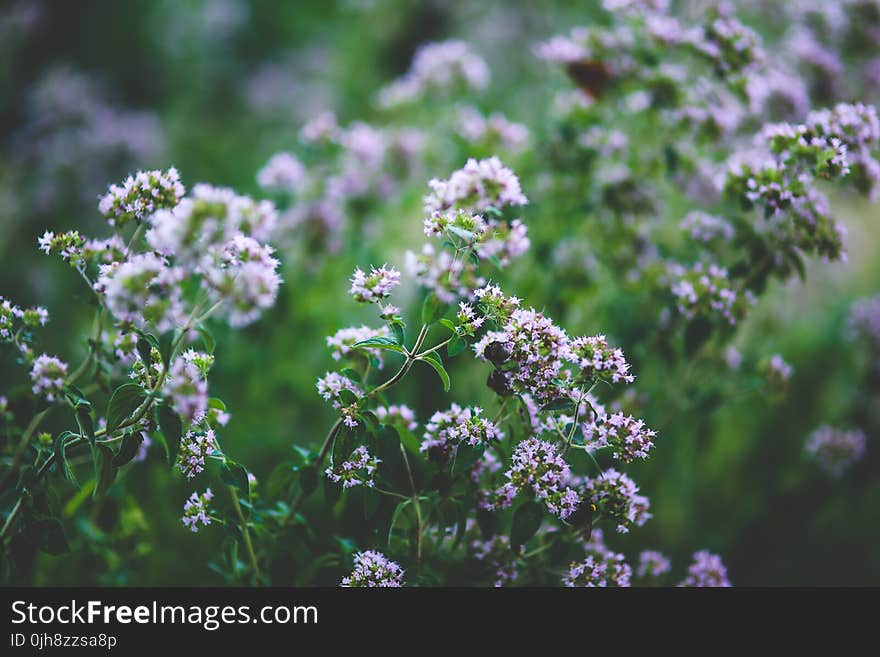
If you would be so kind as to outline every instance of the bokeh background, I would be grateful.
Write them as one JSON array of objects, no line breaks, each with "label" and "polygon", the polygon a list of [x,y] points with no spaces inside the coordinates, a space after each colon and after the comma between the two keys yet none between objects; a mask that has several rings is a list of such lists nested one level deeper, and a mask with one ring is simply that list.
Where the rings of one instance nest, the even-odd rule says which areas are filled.
[{"label": "bokeh background", "polygon": [[[620,545],[630,555],[647,546],[662,549],[682,565],[694,550],[705,547],[723,555],[734,584],[880,584],[880,456],[877,389],[867,384],[868,357],[847,336],[847,316],[854,300],[880,292],[880,211],[841,195],[833,203],[849,230],[849,260],[842,263],[809,262],[806,282],[773,283],[733,340],[748,364],[781,353],[795,370],[786,393],[769,396],[755,372],[732,375],[717,358],[687,362],[666,358],[641,338],[646,321],[639,295],[614,282],[614,271],[592,277],[553,266],[555,250],[586,217],[562,203],[540,198],[545,172],[539,145],[550,128],[547,113],[554,92],[567,83],[533,55],[533,44],[598,16],[594,3],[524,2],[190,0],[4,1],[0,7],[0,292],[22,305],[47,305],[53,320],[41,334],[43,349],[76,359],[91,312],[89,293],[68,266],[37,251],[36,239],[44,230],[76,228],[87,234],[102,234],[95,201],[106,186],[136,169],[178,167],[187,186],[203,180],[262,197],[255,175],[275,151],[297,148],[297,132],[305,121],[330,109],[341,123],[398,120],[376,109],[376,90],[406,71],[419,43],[463,38],[490,63],[492,85],[472,103],[529,125],[531,149],[505,158],[534,202],[524,212],[534,247],[508,274],[508,288],[547,310],[574,334],[604,332],[615,337],[635,363],[643,417],[660,435],[652,460],[632,470],[656,517]],[[342,249],[302,258],[302,244],[281,249],[284,283],[278,305],[259,322],[239,333],[217,326],[218,351],[211,392],[225,399],[233,416],[223,435],[224,449],[264,481],[295,444],[318,444],[334,416],[315,393],[314,380],[333,365],[323,339],[343,326],[369,320],[345,295],[353,267],[387,262],[401,267],[405,250],[421,244],[421,198],[427,178],[446,176],[472,153],[451,138],[435,133],[435,156],[407,175],[413,180],[362,213],[369,239],[350,239]],[[209,569],[217,539],[210,530],[189,536],[179,524],[180,508],[189,491],[178,475],[161,468],[131,468],[103,506],[71,493],[64,510],[74,554],[59,558],[42,555],[19,580],[41,584],[220,584],[223,580]],[[868,454],[840,480],[830,480],[804,458],[804,441],[822,423],[863,426],[868,434]],[[425,417],[443,392],[431,372],[419,372],[398,396]],[[771,8],[750,2],[743,10],[771,44],[786,27]],[[454,371],[454,400],[489,399],[480,374]],[[0,389],[12,390],[26,382],[10,353],[0,354]],[[449,113],[448,105],[421,105],[410,118],[429,126],[433,114]]]}]

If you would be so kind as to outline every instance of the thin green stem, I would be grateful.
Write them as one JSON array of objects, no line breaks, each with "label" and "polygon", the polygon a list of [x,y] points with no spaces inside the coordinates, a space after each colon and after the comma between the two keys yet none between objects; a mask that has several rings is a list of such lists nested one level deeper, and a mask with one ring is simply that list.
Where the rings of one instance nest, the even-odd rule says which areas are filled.
[{"label": "thin green stem", "polygon": [[50,409],[45,409],[33,417],[31,421],[25,430],[13,456],[10,468],[5,474],[0,482],[0,489],[5,489],[6,485],[18,466],[33,435],[41,423],[48,413]]},{"label": "thin green stem", "polygon": [[421,358],[427,354],[437,351],[452,341],[457,336],[453,336],[433,347],[422,352],[417,354],[414,358]]},{"label": "thin green stem", "polygon": [[412,501],[416,513],[417,521],[417,565],[421,563],[423,526],[423,521],[417,493],[409,461],[404,447],[400,444],[400,449],[404,462],[410,485],[412,493]]},{"label": "thin green stem", "polygon": [[230,485],[228,487],[235,511],[240,523],[242,533],[244,542],[253,571],[254,577],[260,579],[260,571],[250,535],[250,532],[241,507],[235,487]]}]

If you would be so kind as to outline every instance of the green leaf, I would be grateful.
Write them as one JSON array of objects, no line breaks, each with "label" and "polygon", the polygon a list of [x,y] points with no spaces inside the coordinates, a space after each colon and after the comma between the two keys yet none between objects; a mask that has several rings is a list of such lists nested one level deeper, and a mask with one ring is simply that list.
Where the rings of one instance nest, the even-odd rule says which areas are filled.
[{"label": "green leaf", "polygon": [[381,500],[380,495],[378,492],[369,487],[364,487],[363,494],[363,501],[364,519],[369,520],[374,515],[378,508]]},{"label": "green leaf", "polygon": [[375,455],[380,459],[379,468],[380,472],[391,478],[404,467],[401,451],[401,445],[400,436],[397,430],[393,427],[386,424],[376,436],[375,443]]},{"label": "green leaf", "polygon": [[539,528],[544,516],[544,509],[541,504],[531,499],[518,507],[514,515],[510,534],[511,546],[516,547],[522,545],[532,538]]},{"label": "green leaf", "polygon": [[575,406],[574,401],[566,397],[560,397],[545,404],[541,407],[541,411],[573,411]]},{"label": "green leaf", "polygon": [[110,399],[106,415],[106,427],[107,435],[110,436],[127,419],[134,413],[141,404],[146,394],[144,389],[139,385],[135,383],[127,383],[118,387],[113,393]]},{"label": "green leaf", "polygon": [[213,354],[216,346],[216,342],[212,334],[204,326],[200,326],[196,329],[201,337],[205,350],[209,354]]},{"label": "green leaf", "polygon": [[61,523],[56,518],[42,518],[33,523],[30,529],[40,550],[55,556],[69,552],[70,549]]},{"label": "green leaf", "polygon": [[372,348],[385,349],[397,352],[398,353],[405,353],[403,349],[393,338],[378,336],[357,342],[352,346],[355,348]]},{"label": "green leaf", "polygon": [[712,326],[710,321],[704,318],[696,318],[686,325],[684,335],[685,349],[687,354],[690,356],[694,355],[697,351],[711,336]]},{"label": "green leaf", "polygon": [[412,502],[412,498],[408,499],[400,502],[395,509],[392,515],[391,522],[388,531],[388,537],[387,541],[390,546],[393,530],[396,524],[400,514],[406,506]]},{"label": "green leaf", "polygon": [[159,349],[162,360],[166,367],[170,368],[171,353],[174,342],[174,331],[168,331],[159,338]]},{"label": "green leaf", "polygon": [[446,307],[434,293],[429,293],[425,298],[422,309],[422,324],[429,325],[435,323],[442,317],[446,310]]},{"label": "green leaf", "polygon": [[225,412],[227,411],[227,407],[225,403],[222,399],[215,397],[210,397],[208,401],[208,409],[214,409]]},{"label": "green leaf", "polygon": [[361,383],[362,379],[361,374],[357,371],[351,368],[343,368],[339,373],[352,381],[357,383]]},{"label": "green leaf", "polygon": [[227,458],[221,466],[220,471],[221,480],[227,485],[235,488],[242,492],[247,500],[250,498],[250,492],[249,481],[247,471],[242,465],[232,460]]},{"label": "green leaf", "polygon": [[447,345],[446,349],[449,357],[455,357],[467,348],[467,343],[461,336],[455,336]]},{"label": "green leaf", "polygon": [[346,388],[344,388],[339,391],[337,395],[340,402],[345,406],[349,406],[357,403],[358,399],[357,395],[352,391]]},{"label": "green leaf", "polygon": [[338,501],[342,494],[343,490],[342,486],[338,483],[331,481],[328,477],[323,477],[323,491],[325,500],[329,506],[333,506]]},{"label": "green leaf", "polygon": [[418,455],[422,452],[420,450],[421,444],[418,438],[410,430],[403,428],[397,430],[402,445],[414,455]]},{"label": "green leaf", "polygon": [[437,373],[443,382],[444,391],[448,392],[450,390],[451,384],[450,378],[444,367],[442,362],[436,353],[432,352],[424,355],[419,359],[429,364]]},{"label": "green leaf", "polygon": [[457,448],[451,474],[455,476],[465,473],[473,467],[482,456],[485,450],[484,446],[480,444],[473,446],[466,443],[461,445]]},{"label": "green leaf", "polygon": [[312,465],[303,468],[300,472],[300,486],[305,496],[310,495],[317,488],[318,482],[318,475],[316,466]]},{"label": "green leaf", "polygon": [[58,464],[65,479],[78,488],[81,487],[66,457],[66,442],[68,438],[77,435],[72,432],[66,431],[60,434],[56,439],[54,447],[55,459]]},{"label": "green leaf", "polygon": [[165,441],[166,458],[172,467],[176,462],[180,443],[183,432],[183,426],[179,415],[168,406],[164,404],[157,408],[157,417],[159,426]]},{"label": "green leaf", "polygon": [[438,321],[441,325],[449,329],[453,334],[457,334],[456,324],[450,320],[446,318],[442,318]]},{"label": "green leaf", "polygon": [[447,230],[453,234],[467,242],[472,242],[475,238],[475,234],[471,231],[466,230],[455,226],[447,226]]},{"label": "green leaf", "polygon": [[151,353],[152,351],[152,346],[150,342],[143,337],[139,337],[136,344],[138,353],[146,368],[149,372],[152,361]]},{"label": "green leaf", "polygon": [[151,347],[156,349],[157,351],[161,351],[160,343],[154,335],[148,332],[139,330],[137,332],[139,336],[147,342]]},{"label": "green leaf", "polygon": [[95,440],[95,435],[94,426],[90,411],[90,405],[85,404],[77,405],[76,412],[76,420],[81,432],[86,436],[90,444],[94,444]]},{"label": "green leaf", "polygon": [[143,439],[140,432],[134,432],[125,434],[119,450],[112,460],[112,465],[117,468],[127,464],[136,456]]},{"label": "green leaf", "polygon": [[93,498],[103,497],[113,482],[115,478],[116,471],[112,463],[114,455],[111,449],[103,444],[96,444],[93,448],[93,456],[95,471],[95,487],[93,491]]},{"label": "green leaf", "polygon": [[390,324],[393,333],[398,344],[403,345],[405,344],[405,336],[404,325],[400,322],[395,321]]},{"label": "green leaf", "polygon": [[332,448],[332,466],[339,467],[353,451],[359,438],[363,436],[362,427],[359,426],[354,428],[343,427],[335,436]]}]

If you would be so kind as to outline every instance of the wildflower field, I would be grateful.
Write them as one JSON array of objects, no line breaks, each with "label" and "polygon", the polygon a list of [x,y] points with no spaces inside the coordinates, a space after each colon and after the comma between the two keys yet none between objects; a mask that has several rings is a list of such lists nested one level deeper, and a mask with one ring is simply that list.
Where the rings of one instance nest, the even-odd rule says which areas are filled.
[{"label": "wildflower field", "polygon": [[880,585],[880,174],[880,4],[877,0],[544,2],[352,0],[286,3],[262,0],[98,1],[9,0],[0,10],[0,582],[13,585],[540,586]]}]

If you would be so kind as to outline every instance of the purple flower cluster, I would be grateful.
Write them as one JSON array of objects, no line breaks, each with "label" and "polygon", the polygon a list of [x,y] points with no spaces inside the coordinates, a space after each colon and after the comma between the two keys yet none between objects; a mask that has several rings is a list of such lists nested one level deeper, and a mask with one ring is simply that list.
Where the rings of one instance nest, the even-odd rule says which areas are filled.
[{"label": "purple flower cluster", "polygon": [[404,570],[395,562],[390,560],[380,552],[372,550],[368,550],[354,554],[354,567],[352,573],[341,580],[340,587],[403,587]]},{"label": "purple flower cluster", "polygon": [[726,270],[714,264],[704,266],[701,262],[688,269],[679,266],[673,267],[671,272],[675,278],[671,288],[679,312],[688,319],[719,316],[732,325],[743,319],[754,300],[749,291],[739,292],[731,281]]},{"label": "purple flower cluster", "polygon": [[49,315],[47,309],[41,306],[35,306],[27,308],[22,308],[0,295],[0,341],[13,341],[18,328],[34,328],[40,326],[45,326],[49,319]]},{"label": "purple flower cluster", "polygon": [[365,446],[359,446],[340,464],[335,464],[325,470],[325,475],[334,483],[342,483],[343,488],[349,488],[362,485],[372,488],[375,484],[373,477],[381,460],[371,455]]},{"label": "purple flower cluster", "polygon": [[185,503],[183,508],[184,512],[182,519],[183,524],[196,534],[199,530],[199,522],[203,526],[207,526],[211,524],[211,520],[209,504],[213,498],[213,493],[209,487],[201,495],[194,491]]},{"label": "purple flower cluster", "polygon": [[518,493],[525,491],[531,492],[547,506],[548,511],[564,520],[574,512],[580,502],[580,498],[575,490],[565,484],[572,477],[569,466],[552,443],[535,438],[529,438],[518,444],[511,458],[511,465],[504,475],[509,481],[497,491],[488,506],[500,508],[509,507]]},{"label": "purple flower cluster", "polygon": [[529,393],[538,401],[543,403],[559,396],[559,387],[556,382],[570,354],[568,335],[543,313],[530,309],[518,308],[511,311],[501,331],[489,331],[473,346],[477,357],[498,367],[508,362],[516,363],[516,369],[497,370],[504,381],[493,389],[506,388],[515,393]]},{"label": "purple flower cluster", "polygon": [[643,526],[651,516],[648,510],[650,505],[648,498],[638,494],[639,488],[629,476],[614,469],[607,469],[598,477],[584,479],[584,490],[585,498],[589,499],[595,504],[600,515],[605,518],[617,523],[617,531],[621,533],[627,533],[632,526]]},{"label": "purple flower cluster", "polygon": [[519,576],[518,564],[519,556],[522,552],[522,545],[518,553],[512,549],[509,537],[501,535],[494,535],[487,539],[476,539],[471,542],[470,547],[475,558],[479,561],[484,563],[492,570],[494,579],[493,586],[497,588],[515,582]]},{"label": "purple flower cluster", "polygon": [[629,463],[637,458],[647,459],[650,451],[654,446],[653,439],[657,433],[646,427],[644,421],[638,420],[619,411],[610,415],[606,414],[600,416],[593,421],[585,424],[583,429],[585,444],[589,450],[593,451],[607,446],[611,447],[613,457],[625,463]]},{"label": "purple flower cluster", "polygon": [[467,43],[457,40],[450,40],[445,42],[431,43],[421,46],[416,52],[410,70],[403,76],[381,90],[379,94],[379,103],[384,107],[392,107],[416,101],[429,92],[447,90],[456,85],[461,85],[472,90],[482,90],[488,85],[490,74],[485,61],[474,52]]},{"label": "purple flower cluster", "polygon": [[32,393],[44,397],[48,402],[55,402],[62,394],[68,370],[68,365],[56,357],[44,353],[37,357],[33,362],[30,374],[32,385]]},{"label": "purple flower cluster", "polygon": [[583,376],[607,380],[613,383],[625,382],[632,383],[635,377],[629,373],[630,366],[620,348],[610,348],[604,335],[597,335],[590,337],[579,337],[570,341],[570,358],[581,370]]},{"label": "purple flower cluster", "polygon": [[524,147],[529,137],[528,128],[522,124],[511,122],[503,115],[497,112],[493,112],[487,117],[482,114],[474,106],[460,106],[457,111],[457,132],[466,141],[471,144],[477,144],[489,147],[499,147],[511,151],[518,151]]},{"label": "purple flower cluster", "polygon": [[396,269],[383,266],[379,268],[372,267],[370,272],[366,273],[359,268],[357,268],[351,278],[350,293],[356,301],[363,303],[373,302],[377,303],[391,295],[392,290],[400,284],[400,272]]},{"label": "purple flower cluster", "polygon": [[365,352],[372,359],[378,360],[380,369],[382,365],[382,350],[375,348],[361,348],[353,351],[353,345],[361,341],[376,337],[389,337],[390,333],[387,325],[376,329],[363,325],[359,327],[352,327],[341,329],[333,335],[326,338],[327,346],[332,349],[332,358],[337,361],[354,355],[360,352]]},{"label": "purple flower cluster", "polygon": [[438,455],[447,455],[460,445],[465,444],[473,446],[484,444],[503,438],[503,434],[495,424],[482,416],[482,409],[478,407],[462,407],[453,402],[451,406],[447,411],[436,411],[426,425],[420,449],[425,452]]},{"label": "purple flower cluster", "polygon": [[785,361],[781,355],[777,353],[764,360],[761,366],[761,371],[767,383],[771,388],[779,390],[785,390],[794,372],[794,368],[790,364]]},{"label": "purple flower cluster", "polygon": [[520,206],[528,204],[528,200],[522,191],[518,177],[496,157],[481,160],[469,159],[463,168],[453,172],[448,180],[432,179],[428,183],[431,191],[424,199],[426,214],[431,214],[452,209],[462,209],[480,213],[491,207],[498,209],[508,206]]},{"label": "purple flower cluster", "polygon": [[212,428],[205,431],[188,431],[181,442],[177,466],[187,479],[191,479],[203,472],[206,464],[206,458],[219,453],[219,447],[216,441],[216,436]]},{"label": "purple flower cluster", "polygon": [[271,157],[264,167],[257,173],[257,182],[262,188],[267,189],[281,190],[290,193],[297,193],[303,190],[307,182],[307,173],[303,164],[292,154],[285,152],[279,152]]},{"label": "purple flower cluster", "polygon": [[[319,378],[316,385],[319,393],[324,400],[330,402],[334,409],[340,410],[348,427],[357,427],[358,423],[356,416],[358,411],[356,399],[363,396],[363,391],[357,384],[347,377],[337,372],[329,372],[323,377]],[[355,398],[354,402],[343,399],[345,390]]]},{"label": "purple flower cluster", "polygon": [[585,560],[579,563],[575,562],[571,564],[568,571],[563,577],[563,584],[567,587],[630,587],[632,569],[626,562],[623,554],[613,552],[604,543],[602,531],[595,528],[589,542],[584,545],[587,555]]},{"label": "purple flower cluster", "polygon": [[38,238],[38,248],[48,255],[56,254],[61,256],[63,260],[74,266],[80,265],[84,255],[83,251],[86,240],[78,231],[74,230],[56,234],[47,230],[42,236]]},{"label": "purple flower cluster", "polygon": [[840,478],[850,466],[862,459],[866,450],[866,437],[863,431],[857,429],[853,430],[844,430],[826,426],[822,426],[812,433],[809,437],[806,444],[806,452],[827,474],[835,478]]},{"label": "purple flower cluster", "polygon": [[638,564],[635,575],[640,578],[657,578],[671,571],[671,564],[670,559],[660,552],[653,550],[646,550],[639,553]]},{"label": "purple flower cluster", "polygon": [[374,409],[375,414],[380,421],[386,424],[395,425],[406,429],[412,431],[416,429],[418,425],[414,411],[404,404],[397,405],[381,406]]},{"label": "purple flower cluster", "polygon": [[[864,341],[872,354],[876,364],[880,365],[880,295],[857,300],[852,306],[849,313],[848,328],[851,336]],[[2,318],[0,318],[0,336],[2,336]]]},{"label": "purple flower cluster", "polygon": [[204,365],[207,361],[201,353],[188,350],[176,358],[172,364],[162,390],[175,410],[189,423],[200,421],[205,415],[208,405],[208,387]]},{"label": "purple flower cluster", "polygon": [[731,587],[728,577],[727,570],[720,557],[705,550],[694,552],[692,563],[688,569],[686,578],[678,585],[681,587]]},{"label": "purple flower cluster", "polygon": [[685,216],[681,223],[681,228],[689,234],[692,239],[704,243],[708,243],[713,241],[730,242],[734,236],[734,227],[723,218],[700,211],[692,211]]}]

